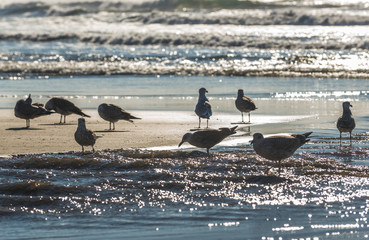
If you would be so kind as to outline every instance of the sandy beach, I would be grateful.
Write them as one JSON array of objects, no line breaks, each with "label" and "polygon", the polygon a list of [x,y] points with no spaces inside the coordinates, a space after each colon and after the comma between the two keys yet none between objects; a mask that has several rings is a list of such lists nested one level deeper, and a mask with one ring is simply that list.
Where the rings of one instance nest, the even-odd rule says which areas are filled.
[{"label": "sandy beach", "polygon": [[[168,113],[167,122],[160,117],[163,112],[131,112],[143,119],[141,120],[136,120],[134,124],[124,121],[119,121],[116,125],[116,131],[109,131],[109,123],[100,118],[96,110],[87,110],[84,111],[92,117],[86,119],[87,128],[95,131],[97,135],[103,137],[98,139],[94,149],[144,148],[156,146],[177,144],[185,131],[194,125],[188,119],[192,118],[191,113],[180,113],[184,116],[178,119],[182,122],[174,121],[173,118],[176,114],[175,112]],[[25,129],[25,120],[19,119],[14,116],[13,108],[5,110],[0,110],[0,140],[2,144],[0,146],[0,155],[27,154],[32,153],[55,152],[81,151],[81,147],[74,141],[74,133],[77,127],[78,115],[73,115],[67,116],[67,124],[58,124],[60,115],[56,114],[31,120],[31,129]],[[85,149],[90,151],[89,146]]]},{"label": "sandy beach", "polygon": [[[94,131],[97,135],[102,137],[96,141],[95,150],[108,149],[147,148],[153,147],[178,145],[183,135],[187,132],[196,128],[198,121],[193,111],[130,111],[134,115],[143,119],[135,120],[134,124],[124,121],[117,121],[115,131],[109,131],[109,123],[100,118],[96,110],[83,110],[92,117],[86,119],[86,127]],[[37,118],[31,120],[31,128],[25,129],[25,120],[21,119],[15,117],[13,109],[2,109],[0,112],[0,155],[60,152],[77,151],[81,151],[81,147],[74,141],[74,133],[77,127],[78,115],[73,115],[67,116],[67,124],[59,124],[60,115],[58,114]],[[216,118],[210,119],[210,127],[214,128],[231,126],[230,121],[232,116],[223,116]],[[86,147],[87,152],[91,150],[91,147]],[[207,121],[203,121],[204,127]]]},{"label": "sandy beach", "polygon": [[[96,109],[83,109],[92,118],[86,118],[87,128],[93,130],[97,135],[103,137],[98,139],[95,145],[95,150],[109,149],[150,148],[159,149],[164,146],[170,149],[175,149],[184,134],[198,129],[198,118],[193,111],[171,111],[127,110],[133,115],[143,119],[134,120],[134,124],[122,120],[117,122],[115,131],[109,131],[109,123],[101,118]],[[311,131],[317,131],[317,129],[331,129],[335,132],[334,115],[338,116],[341,103],[332,103],[326,106],[322,106],[319,101],[308,104],[298,101],[277,101],[272,104],[267,101],[258,100],[260,109],[252,113],[252,124],[240,124],[241,117],[237,110],[229,112],[215,112],[209,122],[209,128],[231,127],[238,124],[237,134],[227,139],[230,143],[226,145],[246,145],[251,139],[252,133],[259,132],[266,134],[291,133]],[[0,109],[0,156],[36,153],[56,153],[74,151],[81,151],[81,147],[74,141],[74,136],[77,126],[78,115],[68,115],[66,124],[59,124],[60,114],[55,113],[49,116],[42,117],[31,120],[31,128],[25,129],[25,120],[14,117],[14,109]],[[355,117],[365,114],[364,104],[355,103]],[[323,114],[329,109],[332,109],[338,113]],[[206,120],[202,120],[202,128],[206,127]],[[185,143],[179,150],[191,146]],[[214,105],[218,106],[220,101],[214,101]],[[278,104],[279,108],[273,109],[274,104]],[[293,115],[287,112],[293,109]],[[88,146],[87,151],[92,149]],[[317,110],[318,105],[321,109]]]}]

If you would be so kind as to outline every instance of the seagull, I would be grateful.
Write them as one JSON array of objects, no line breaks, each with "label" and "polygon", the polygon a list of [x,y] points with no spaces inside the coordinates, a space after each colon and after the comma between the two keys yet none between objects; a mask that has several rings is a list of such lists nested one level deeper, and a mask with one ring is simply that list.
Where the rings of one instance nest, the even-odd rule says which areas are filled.
[{"label": "seagull", "polygon": [[210,105],[209,101],[205,95],[208,91],[204,88],[200,88],[199,91],[199,95],[198,102],[195,109],[195,112],[199,118],[199,127],[197,128],[200,128],[201,120],[201,118],[206,118],[207,120],[207,127],[205,128],[208,128],[208,123],[209,119],[212,115],[211,105]]},{"label": "seagull", "polygon": [[352,137],[352,131],[355,127],[355,121],[351,112],[350,107],[352,107],[353,106],[349,103],[351,102],[343,102],[342,107],[343,105],[343,111],[342,116],[338,118],[337,123],[337,127],[340,132],[340,146],[341,144],[342,136],[342,132],[349,132],[350,136],[350,143],[351,145]]},{"label": "seagull", "polygon": [[239,89],[237,98],[235,102],[236,108],[241,112],[242,118],[242,123],[245,123],[243,114],[244,112],[248,113],[249,121],[248,121],[250,124],[250,112],[256,109],[257,109],[252,99],[244,95],[243,89]]},{"label": "seagull", "polygon": [[46,103],[45,108],[48,110],[53,110],[60,114],[61,114],[60,120],[60,124],[62,124],[62,118],[64,115],[64,123],[66,123],[66,116],[74,113],[75,114],[85,117],[90,117],[90,116],[82,112],[81,109],[76,106],[71,102],[68,100],[61,98],[53,97]]},{"label": "seagull", "polygon": [[264,138],[264,136],[260,133],[255,133],[251,142],[253,144],[253,148],[258,155],[269,160],[278,161],[279,165],[279,174],[280,172],[281,164],[281,160],[291,157],[297,149],[303,145],[307,142],[310,141],[309,136],[312,132],[308,132],[303,134],[296,134],[289,136],[273,136]]},{"label": "seagull", "polygon": [[[116,105],[103,103],[99,105],[98,110],[100,117],[107,121],[109,121],[109,130],[116,130],[115,129],[115,122],[119,121],[120,120],[125,120],[130,122],[132,123],[134,122],[130,119],[142,119],[137,117],[133,116],[128,112],[124,110],[120,107]],[[112,122],[113,124],[113,129],[111,127]]]},{"label": "seagull", "polygon": [[29,94],[28,98],[25,100],[22,99],[18,100],[14,109],[15,116],[19,118],[27,120],[26,121],[26,128],[30,128],[30,119],[33,119],[41,116],[48,115],[55,112],[48,111],[44,108],[42,104],[36,103],[32,104],[32,101],[31,94]]},{"label": "seagull", "polygon": [[178,147],[179,147],[185,142],[187,142],[194,146],[201,148],[206,148],[208,156],[210,156],[209,150],[214,146],[219,143],[227,137],[231,135],[236,133],[235,129],[238,127],[236,126],[232,128],[207,129],[205,130],[200,130],[193,133],[187,133],[183,136],[182,140],[179,144]]},{"label": "seagull", "polygon": [[75,139],[75,140],[78,144],[82,146],[82,152],[84,152],[84,146],[92,146],[92,150],[94,153],[94,145],[96,141],[96,139],[100,137],[101,136],[96,136],[94,132],[86,128],[85,119],[83,118],[79,118],[78,121],[78,126],[76,131],[74,135]]}]

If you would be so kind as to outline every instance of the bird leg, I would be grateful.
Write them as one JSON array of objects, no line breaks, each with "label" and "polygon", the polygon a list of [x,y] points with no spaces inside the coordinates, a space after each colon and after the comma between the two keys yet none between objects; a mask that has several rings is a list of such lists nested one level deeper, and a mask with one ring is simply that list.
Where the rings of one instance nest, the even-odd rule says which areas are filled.
[{"label": "bird leg", "polygon": [[200,116],[199,118],[199,124],[198,128],[200,128],[201,120]]},{"label": "bird leg", "polygon": [[61,113],[60,119],[60,123],[58,124],[62,124],[62,119],[63,115]]},{"label": "bird leg", "polygon": [[84,152],[84,148],[82,144],[82,152]]},{"label": "bird leg", "polygon": [[109,122],[109,130],[111,130],[111,122]]},{"label": "bird leg", "polygon": [[242,111],[241,113],[242,119],[242,123],[244,123],[244,116]]},{"label": "bird leg", "polygon": [[248,114],[249,120],[249,124],[251,122],[250,119],[250,111]]},{"label": "bird leg", "polygon": [[95,152],[94,146],[92,146],[92,152]]},{"label": "bird leg", "polygon": [[26,119],[26,128],[30,128],[30,119]]},{"label": "bird leg", "polygon": [[207,119],[207,127],[205,128],[208,128],[208,123],[209,119]]},{"label": "bird leg", "polygon": [[115,130],[115,122],[113,122],[113,130]]},{"label": "bird leg", "polygon": [[66,122],[66,115],[64,115],[64,125]]},{"label": "bird leg", "polygon": [[340,147],[341,145],[342,133],[340,130]]},{"label": "bird leg", "polygon": [[210,156],[209,148],[205,149],[207,150],[207,154],[209,158]]}]

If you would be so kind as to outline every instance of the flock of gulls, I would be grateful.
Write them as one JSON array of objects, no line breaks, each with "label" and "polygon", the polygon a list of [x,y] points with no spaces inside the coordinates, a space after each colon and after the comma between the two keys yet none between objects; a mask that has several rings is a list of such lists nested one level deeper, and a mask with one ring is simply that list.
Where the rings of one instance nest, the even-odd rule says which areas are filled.
[{"label": "flock of gulls", "polygon": [[[66,124],[66,115],[76,114],[82,116],[78,120],[78,126],[74,136],[76,141],[82,148],[83,153],[85,146],[91,146],[93,152],[96,139],[100,138],[94,132],[86,128],[86,123],[84,117],[90,117],[70,101],[62,98],[54,97],[49,100],[45,105],[37,103],[32,103],[31,93],[26,100],[18,100],[14,109],[15,116],[26,120],[26,128],[30,128],[30,120],[39,117],[56,113],[60,113],[60,124]],[[211,105],[206,95],[208,91],[204,88],[200,88],[198,101],[195,108],[195,112],[199,119],[199,129],[193,133],[186,133],[177,147],[179,147],[186,142],[198,148],[205,148],[209,157],[211,148],[222,141],[229,136],[235,134],[237,126],[230,128],[226,128],[212,129],[208,128],[209,124],[209,120],[212,115]],[[260,156],[269,160],[278,162],[280,172],[281,161],[292,156],[296,150],[310,140],[311,131],[303,134],[296,134],[289,136],[275,136],[265,137],[260,133],[253,134],[253,139],[251,143],[255,152]],[[135,119],[142,119],[132,115],[117,105],[111,104],[103,103],[98,106],[98,113],[101,118],[109,122],[109,130],[115,130],[115,123],[120,120],[125,120],[131,122]],[[355,127],[355,121],[349,108],[353,106],[348,102],[343,102],[343,114],[337,119],[337,128],[340,133],[340,145],[342,138],[342,132],[348,132],[350,135],[350,145],[352,138],[352,132]],[[242,120],[239,124],[245,124],[244,119],[244,113],[248,113],[248,123],[250,123],[250,113],[257,109],[253,100],[244,95],[243,89],[239,89],[237,98],[235,101],[236,108],[241,112]],[[201,119],[207,119],[206,129],[200,129],[201,125]]]}]

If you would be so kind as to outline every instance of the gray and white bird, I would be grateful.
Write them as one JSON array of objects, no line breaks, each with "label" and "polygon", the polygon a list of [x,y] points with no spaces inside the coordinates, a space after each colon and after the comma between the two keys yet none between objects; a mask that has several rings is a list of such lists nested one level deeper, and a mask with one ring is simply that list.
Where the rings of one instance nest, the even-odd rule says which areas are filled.
[{"label": "gray and white bird", "polygon": [[84,152],[84,146],[91,146],[92,148],[93,153],[94,151],[94,147],[96,140],[101,136],[96,136],[96,134],[92,131],[86,128],[85,119],[83,118],[79,118],[78,121],[78,126],[76,131],[74,135],[75,139],[75,140],[78,144],[82,146],[82,152]]},{"label": "gray and white bird", "polygon": [[205,95],[208,91],[204,88],[200,88],[199,91],[199,95],[198,102],[195,109],[195,112],[199,118],[199,127],[197,128],[200,128],[201,122],[201,118],[203,118],[207,119],[207,127],[205,128],[208,128],[208,123],[209,119],[212,115],[211,105],[210,105],[209,101]]},{"label": "gray and white bird", "polygon": [[183,136],[182,140],[179,144],[178,147],[180,147],[183,143],[187,142],[192,145],[201,148],[206,148],[208,156],[210,155],[209,150],[214,146],[222,141],[227,137],[231,135],[236,133],[235,129],[238,127],[236,126],[232,128],[207,129],[205,130],[200,130],[193,133],[187,133]]},{"label": "gray and white bird", "polygon": [[243,89],[239,89],[237,98],[235,101],[235,105],[237,109],[241,112],[242,118],[242,123],[245,123],[243,113],[248,113],[249,121],[248,121],[250,124],[250,112],[255,110],[257,109],[253,100],[250,98],[246,96],[244,96],[244,92]]},{"label": "gray and white bird", "polygon": [[46,103],[45,108],[48,110],[53,110],[58,113],[61,114],[60,119],[60,125],[62,122],[62,118],[64,115],[64,123],[66,123],[66,116],[72,114],[76,114],[85,117],[90,117],[90,116],[82,112],[82,111],[79,107],[75,106],[75,104],[68,100],[62,98],[54,97],[53,97]]},{"label": "gray and white bird", "polygon": [[30,128],[30,119],[32,119],[54,113],[55,112],[48,111],[44,108],[42,104],[34,103],[33,105],[32,102],[31,94],[29,94],[28,98],[25,100],[22,99],[18,100],[15,106],[14,111],[15,116],[19,118],[27,120],[26,121],[26,128]]},{"label": "gray and white bird", "polygon": [[342,116],[338,118],[337,123],[337,125],[336,125],[340,133],[340,146],[341,144],[342,136],[342,132],[349,132],[350,136],[350,145],[352,142],[352,132],[355,127],[356,126],[355,121],[351,112],[350,107],[352,107],[353,106],[349,103],[351,102],[343,102],[342,107],[343,105],[343,111]]},{"label": "gray and white bird", "polygon": [[269,160],[278,161],[279,167],[279,173],[281,166],[281,161],[292,156],[298,148],[299,148],[307,142],[310,141],[309,136],[312,132],[308,132],[303,134],[296,134],[289,136],[273,136],[264,138],[264,136],[260,133],[255,133],[251,142],[253,144],[253,148],[258,155]]},{"label": "gray and white bird", "polygon": [[[142,119],[132,115],[128,112],[124,110],[120,107],[116,105],[103,103],[98,106],[98,112],[100,116],[100,117],[109,122],[109,130],[115,130],[115,122],[119,121],[120,120],[125,120],[130,122],[133,123],[132,119]],[[113,128],[110,127],[113,122]]]}]

